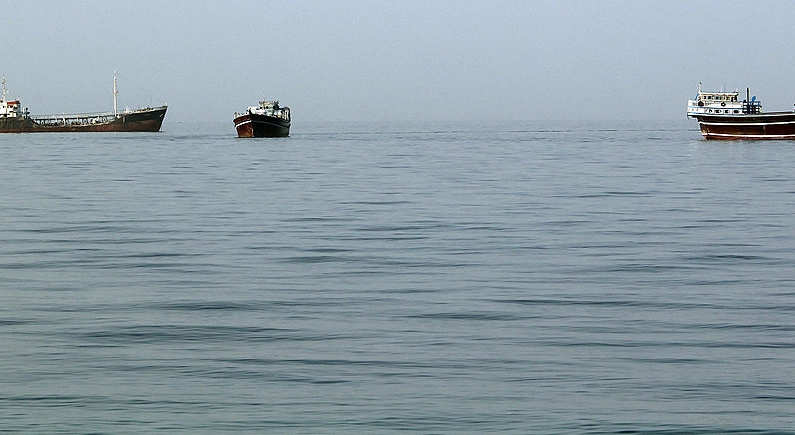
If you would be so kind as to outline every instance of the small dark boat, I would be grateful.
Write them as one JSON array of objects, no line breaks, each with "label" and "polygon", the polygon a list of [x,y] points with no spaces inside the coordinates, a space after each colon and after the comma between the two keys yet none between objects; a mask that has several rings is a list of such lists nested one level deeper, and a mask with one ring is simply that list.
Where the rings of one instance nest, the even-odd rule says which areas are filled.
[{"label": "small dark boat", "polygon": [[762,104],[755,96],[751,97],[748,88],[746,99],[740,102],[738,98],[739,92],[702,92],[700,84],[699,91],[695,100],[688,100],[688,107],[687,116],[694,118],[698,121],[702,135],[705,139],[728,140],[768,140],[772,139],[785,140],[795,140],[795,112],[790,111],[770,112],[762,112]]},{"label": "small dark boat", "polygon": [[290,111],[289,107],[280,107],[278,101],[260,101],[259,106],[250,106],[244,114],[235,113],[234,123],[239,137],[243,138],[258,137],[284,137],[288,136],[291,123]]},{"label": "small dark boat", "polygon": [[122,112],[116,111],[116,80],[114,76],[114,112],[72,114],[44,115],[30,115],[27,109],[22,110],[19,99],[9,101],[6,97],[5,78],[2,82],[3,87],[2,98],[0,102],[0,133],[68,132],[156,132],[160,130],[163,121],[167,110],[167,106],[140,109],[132,111],[128,109]]}]

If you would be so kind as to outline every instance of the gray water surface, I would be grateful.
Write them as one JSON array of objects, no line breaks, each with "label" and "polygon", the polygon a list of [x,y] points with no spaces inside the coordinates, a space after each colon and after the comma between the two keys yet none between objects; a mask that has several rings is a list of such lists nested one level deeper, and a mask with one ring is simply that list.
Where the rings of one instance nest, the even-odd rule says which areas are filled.
[{"label": "gray water surface", "polygon": [[784,433],[795,425],[795,142],[703,142],[693,123],[397,123],[296,123],[289,139],[236,139],[233,126],[167,123],[159,134],[37,134],[0,136],[0,431],[60,433],[125,432],[429,433],[702,433],[727,432]]}]

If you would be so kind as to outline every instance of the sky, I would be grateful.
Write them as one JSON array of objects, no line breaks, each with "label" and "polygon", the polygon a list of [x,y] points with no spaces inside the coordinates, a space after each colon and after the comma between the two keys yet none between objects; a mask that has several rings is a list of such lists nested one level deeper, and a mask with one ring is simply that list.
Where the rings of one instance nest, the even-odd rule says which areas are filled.
[{"label": "sky", "polygon": [[222,1],[81,1],[40,1],[8,2],[0,6],[5,41],[0,47],[0,73],[6,77],[8,89],[33,114],[111,111],[113,71],[117,71],[120,109],[169,104],[168,121],[231,121],[233,114],[267,97],[292,108],[293,124],[305,121],[640,120],[684,120],[686,100],[694,97],[700,81],[706,90],[750,88],[768,110],[790,110],[795,102],[795,61],[790,47],[795,38],[795,7],[785,1],[486,1],[450,0]]}]

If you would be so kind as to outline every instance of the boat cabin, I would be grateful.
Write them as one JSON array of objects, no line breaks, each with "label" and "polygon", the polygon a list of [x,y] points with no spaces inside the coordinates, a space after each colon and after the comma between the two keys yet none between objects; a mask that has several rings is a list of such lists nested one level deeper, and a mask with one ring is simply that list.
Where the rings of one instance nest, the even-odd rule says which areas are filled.
[{"label": "boat cabin", "polygon": [[719,92],[703,92],[701,86],[703,85],[699,82],[699,90],[694,100],[688,100],[687,116],[698,114],[738,114],[745,113],[743,109],[743,102],[739,100],[739,91],[727,92],[722,90]]},{"label": "boat cabin", "polygon": [[279,105],[279,101],[260,101],[258,106],[252,106],[247,108],[247,113],[275,117],[290,121],[290,111],[289,107],[282,107]]},{"label": "boat cabin", "polygon": [[719,92],[703,92],[701,86],[703,85],[699,82],[699,90],[694,100],[688,100],[687,116],[704,115],[725,115],[756,114],[761,113],[762,109],[761,101],[757,100],[755,96],[751,97],[748,94],[747,98],[741,101],[739,99],[739,91],[727,92],[722,90]]},{"label": "boat cabin", "polygon": [[0,100],[0,118],[10,118],[23,117],[25,114],[21,107],[20,101],[18,100],[7,101],[6,94],[7,96],[7,90],[5,86],[5,77],[2,80],[2,100]]}]

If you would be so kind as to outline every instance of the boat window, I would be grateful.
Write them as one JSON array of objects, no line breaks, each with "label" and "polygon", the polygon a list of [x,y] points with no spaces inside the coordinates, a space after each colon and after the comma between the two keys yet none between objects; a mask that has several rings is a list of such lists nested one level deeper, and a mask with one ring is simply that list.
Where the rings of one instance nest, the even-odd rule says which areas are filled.
[{"label": "boat window", "polygon": [[734,110],[734,113],[739,113],[739,110]]}]

